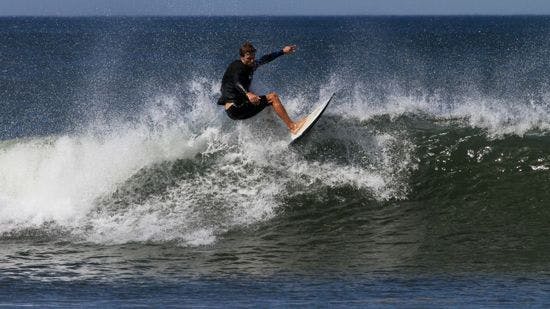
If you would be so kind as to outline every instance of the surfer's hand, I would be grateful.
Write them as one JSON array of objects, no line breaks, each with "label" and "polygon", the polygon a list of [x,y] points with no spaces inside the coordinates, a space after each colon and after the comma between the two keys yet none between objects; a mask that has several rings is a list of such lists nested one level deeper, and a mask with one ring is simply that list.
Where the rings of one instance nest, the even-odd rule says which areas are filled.
[{"label": "surfer's hand", "polygon": [[288,45],[290,46],[286,46],[282,49],[284,53],[285,54],[290,54],[294,53],[296,49],[296,45]]},{"label": "surfer's hand", "polygon": [[251,92],[249,92],[245,95],[247,95],[248,99],[252,104],[257,105],[259,104],[260,100],[259,96]]}]

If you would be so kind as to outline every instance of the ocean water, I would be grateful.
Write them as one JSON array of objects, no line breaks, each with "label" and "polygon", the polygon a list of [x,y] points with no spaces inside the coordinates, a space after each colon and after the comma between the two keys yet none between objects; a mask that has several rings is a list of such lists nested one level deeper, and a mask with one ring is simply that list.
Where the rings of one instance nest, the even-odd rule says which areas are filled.
[{"label": "ocean water", "polygon": [[[218,17],[0,18],[0,306],[78,307],[229,307],[547,307],[550,297],[550,17]],[[297,52],[261,67],[254,76],[257,88],[278,92],[293,119],[306,114],[314,106],[336,92],[334,101],[305,141],[293,148],[283,123],[269,109],[249,121],[231,121],[216,103],[223,71],[238,55],[238,48],[245,39],[254,42],[260,56],[292,43],[298,46]]]}]

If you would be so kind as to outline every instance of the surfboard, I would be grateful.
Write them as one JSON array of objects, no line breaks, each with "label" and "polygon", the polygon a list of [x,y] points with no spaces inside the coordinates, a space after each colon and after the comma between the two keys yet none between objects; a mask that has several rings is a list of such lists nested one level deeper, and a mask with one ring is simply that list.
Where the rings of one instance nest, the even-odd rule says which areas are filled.
[{"label": "surfboard", "polygon": [[290,145],[298,141],[303,137],[307,135],[307,134],[315,124],[320,118],[333,98],[335,94],[334,92],[328,100],[324,103],[318,106],[307,116],[304,124],[297,133],[293,134],[291,132],[291,140]]}]

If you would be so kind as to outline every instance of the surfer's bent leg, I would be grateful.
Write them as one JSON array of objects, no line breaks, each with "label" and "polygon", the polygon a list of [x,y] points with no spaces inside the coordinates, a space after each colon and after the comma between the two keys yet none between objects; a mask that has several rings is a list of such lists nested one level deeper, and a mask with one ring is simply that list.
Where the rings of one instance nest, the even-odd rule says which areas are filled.
[{"label": "surfer's bent leg", "polygon": [[226,112],[231,119],[236,120],[242,120],[250,118],[254,116],[260,112],[266,107],[270,105],[266,97],[267,96],[260,96],[260,102],[257,104],[253,104],[249,101],[241,102],[236,102],[232,104],[226,108]]},{"label": "surfer's bent leg", "polygon": [[302,125],[305,120],[305,118],[295,122],[292,121],[289,116],[281,102],[279,96],[274,92],[269,92],[266,96],[269,103],[273,108],[275,112],[283,121],[287,126],[292,133],[295,133]]}]

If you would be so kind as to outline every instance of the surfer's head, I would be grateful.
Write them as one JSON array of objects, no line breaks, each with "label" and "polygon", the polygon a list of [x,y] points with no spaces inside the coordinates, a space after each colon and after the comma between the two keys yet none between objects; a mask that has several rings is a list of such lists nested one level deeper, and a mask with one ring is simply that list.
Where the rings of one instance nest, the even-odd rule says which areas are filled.
[{"label": "surfer's head", "polygon": [[243,43],[239,50],[240,56],[240,58],[243,64],[250,66],[252,66],[255,60],[255,56],[256,50],[252,43],[248,42]]}]

